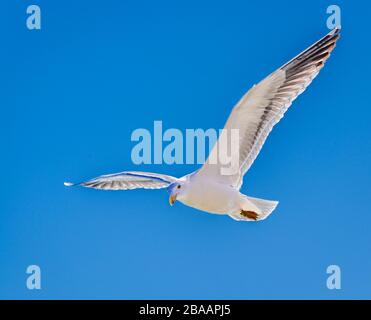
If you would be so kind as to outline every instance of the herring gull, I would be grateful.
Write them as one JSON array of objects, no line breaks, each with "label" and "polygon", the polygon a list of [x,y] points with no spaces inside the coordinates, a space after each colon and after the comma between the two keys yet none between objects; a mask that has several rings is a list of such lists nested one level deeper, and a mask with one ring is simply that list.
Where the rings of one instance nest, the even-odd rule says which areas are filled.
[{"label": "herring gull", "polygon": [[[335,28],[325,36],[251,88],[241,99],[233,109],[226,123],[222,133],[212,150],[207,160],[199,170],[179,178],[156,173],[133,171],[129,171],[101,176],[87,181],[75,184],[66,182],[66,186],[78,185],[91,188],[107,190],[126,190],[139,188],[150,189],[167,188],[171,206],[177,200],[188,206],[210,213],[228,215],[236,221],[256,221],[265,219],[276,207],[279,202],[250,197],[240,193],[243,177],[255,160],[274,125],[279,122],[296,97],[305,90],[321,69],[333,50],[339,37],[340,29]],[[238,131],[238,140],[237,165],[236,170],[223,174],[222,165],[217,161],[210,161],[210,159],[217,159],[223,147],[220,142],[224,133],[234,129]]]}]

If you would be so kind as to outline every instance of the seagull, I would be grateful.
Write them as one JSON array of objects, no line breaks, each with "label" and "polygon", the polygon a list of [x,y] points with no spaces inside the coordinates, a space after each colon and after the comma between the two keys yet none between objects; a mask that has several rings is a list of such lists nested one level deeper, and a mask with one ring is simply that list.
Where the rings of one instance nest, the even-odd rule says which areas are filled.
[{"label": "seagull", "polygon": [[278,123],[297,96],[302,93],[317,75],[332,52],[340,35],[340,28],[335,28],[318,41],[272,73],[249,90],[234,107],[224,127],[225,130],[238,129],[238,156],[236,169],[229,174],[222,173],[222,164],[209,159],[214,159],[221,144],[221,135],[219,138],[202,167],[196,171],[179,178],[157,173],[134,171],[127,171],[114,174],[103,175],[87,181],[74,184],[66,181],[64,186],[81,186],[91,188],[107,190],[128,190],[140,188],[149,189],[156,189],[167,188],[170,206],[176,201],[199,210],[214,214],[227,215],[238,221],[258,221],[266,219],[278,205],[278,201],[274,201],[250,197],[240,192],[244,176],[255,160],[274,125]]}]

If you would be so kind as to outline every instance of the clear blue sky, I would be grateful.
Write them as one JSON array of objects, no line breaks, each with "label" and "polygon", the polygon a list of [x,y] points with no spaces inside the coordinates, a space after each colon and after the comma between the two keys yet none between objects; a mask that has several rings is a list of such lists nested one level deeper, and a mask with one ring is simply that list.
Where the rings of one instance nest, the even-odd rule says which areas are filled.
[{"label": "clear blue sky", "polygon": [[[298,98],[283,120],[276,126],[251,170],[246,176],[242,191],[250,195],[280,201],[279,206],[269,219],[261,223],[238,223],[227,217],[206,214],[180,204],[170,208],[165,190],[109,192],[80,188],[66,189],[62,181],[77,181],[102,174],[126,170],[156,171],[180,176],[198,168],[191,165],[147,165],[138,167],[132,163],[130,153],[134,143],[129,140],[132,131],[141,127],[151,129],[155,120],[162,120],[165,128],[221,128],[235,103],[249,87],[328,32],[326,8],[333,2],[325,1],[223,1],[37,1],[42,11],[42,30],[33,32],[26,28],[26,7],[35,1],[7,1],[3,3],[0,25],[2,45],[0,82],[2,119],[1,132],[2,139],[0,200],[0,298],[47,299],[64,298],[241,298],[371,298],[370,172],[371,110],[369,99],[371,45],[369,39],[367,13],[371,8],[366,2],[336,1],[342,10],[342,37],[325,67],[306,92]],[[42,273],[42,289],[30,291],[26,287],[26,267],[32,264],[40,265]],[[342,290],[326,289],[326,267],[331,264],[340,265],[342,272]]]}]

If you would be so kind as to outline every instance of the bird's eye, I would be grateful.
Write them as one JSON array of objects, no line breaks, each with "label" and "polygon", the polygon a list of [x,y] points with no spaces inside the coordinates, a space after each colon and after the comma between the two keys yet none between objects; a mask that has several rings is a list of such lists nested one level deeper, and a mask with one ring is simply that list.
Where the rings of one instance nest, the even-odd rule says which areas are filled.
[{"label": "bird's eye", "polygon": [[180,189],[182,187],[179,185],[177,185],[177,189]]}]

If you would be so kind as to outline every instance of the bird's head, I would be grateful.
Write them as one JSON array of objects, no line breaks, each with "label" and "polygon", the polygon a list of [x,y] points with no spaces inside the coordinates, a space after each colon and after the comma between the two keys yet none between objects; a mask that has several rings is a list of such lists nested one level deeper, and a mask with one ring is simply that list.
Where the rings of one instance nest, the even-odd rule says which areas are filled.
[{"label": "bird's head", "polygon": [[171,206],[172,206],[177,199],[182,198],[183,193],[184,195],[185,189],[186,187],[184,182],[178,182],[180,181],[170,184],[167,188],[167,189],[169,193],[169,202]]}]

